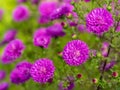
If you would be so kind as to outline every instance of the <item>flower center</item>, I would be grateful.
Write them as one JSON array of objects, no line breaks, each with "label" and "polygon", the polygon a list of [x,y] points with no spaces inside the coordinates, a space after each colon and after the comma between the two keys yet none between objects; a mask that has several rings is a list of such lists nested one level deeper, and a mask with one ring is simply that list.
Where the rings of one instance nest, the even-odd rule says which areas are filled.
[{"label": "flower center", "polygon": [[46,68],[45,67],[41,67],[39,71],[41,73],[46,73]]},{"label": "flower center", "polygon": [[79,57],[80,55],[80,51],[76,50],[74,53],[75,57]]}]

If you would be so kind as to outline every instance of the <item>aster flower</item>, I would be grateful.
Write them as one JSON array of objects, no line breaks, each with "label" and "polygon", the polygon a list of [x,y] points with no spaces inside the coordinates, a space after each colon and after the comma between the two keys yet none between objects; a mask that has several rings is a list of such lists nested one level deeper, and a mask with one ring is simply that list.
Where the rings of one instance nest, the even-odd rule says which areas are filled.
[{"label": "aster flower", "polygon": [[34,34],[33,41],[35,46],[44,47],[42,48],[47,48],[50,43],[51,39],[51,36],[48,35],[45,28],[41,28],[37,30],[36,30]]},{"label": "aster flower", "polygon": [[46,16],[46,17],[50,15],[51,14],[53,10],[57,8],[57,3],[55,2],[42,2],[41,4],[40,2],[39,8],[39,12],[42,16]]},{"label": "aster flower", "polygon": [[17,39],[16,39],[12,41],[6,46],[2,56],[2,63],[6,64],[10,63],[14,61],[20,57],[25,48],[25,47],[21,40]]},{"label": "aster flower", "polygon": [[84,32],[86,30],[86,26],[82,24],[79,24],[78,27],[77,27],[80,32]]},{"label": "aster flower", "polygon": [[10,77],[12,83],[16,84],[20,84],[24,83],[28,80],[29,80],[31,76],[30,73],[30,69],[32,65],[32,64],[26,61],[21,61],[23,62],[18,63],[15,69],[11,72]]},{"label": "aster flower", "polygon": [[53,78],[55,69],[55,67],[52,61],[53,60],[46,59],[48,58],[42,58],[44,59],[40,59],[35,62],[32,67],[30,72],[31,72],[32,79],[36,82],[40,83],[44,83],[48,82],[49,79]]},{"label": "aster flower", "polygon": [[47,32],[50,36],[54,37],[63,36],[65,35],[65,31],[64,33],[63,28],[61,24],[57,23],[53,24],[55,25],[50,26],[47,28]]},{"label": "aster flower", "polygon": [[58,86],[58,90],[73,90],[75,86],[74,79],[74,77],[70,76],[69,76],[65,78],[65,80],[60,82]]},{"label": "aster flower", "polygon": [[0,45],[2,45],[6,43],[8,43],[13,40],[15,39],[17,32],[16,30],[9,30],[5,33],[3,41],[0,43]]},{"label": "aster flower", "polygon": [[18,3],[23,3],[27,2],[27,0],[17,0]]},{"label": "aster flower", "polygon": [[0,70],[0,80],[3,80],[6,76],[6,72],[2,70]]},{"label": "aster flower", "polygon": [[[115,60],[111,60],[111,61],[107,63],[104,69],[106,71],[111,70],[109,69],[113,68],[116,63],[116,61]],[[102,73],[103,70],[104,64],[104,62],[101,62],[100,67],[99,65],[99,69]]]},{"label": "aster flower", "polygon": [[39,4],[39,1],[41,0],[31,0],[32,4]]},{"label": "aster flower", "polygon": [[17,22],[21,22],[27,20],[29,18],[30,14],[30,13],[27,7],[22,5],[21,5],[19,6],[18,6],[14,9],[13,14],[13,20]]},{"label": "aster flower", "polygon": [[101,8],[97,8],[93,10],[87,15],[86,19],[86,23],[87,29],[88,31],[98,35],[104,34],[103,33],[108,31],[113,24],[113,19],[111,13],[106,10],[107,9]]},{"label": "aster flower", "polygon": [[69,42],[68,42],[66,46],[64,47],[63,54],[63,58],[66,63],[71,66],[77,66],[83,64],[85,61],[86,63],[86,61],[89,57],[89,49],[86,43],[80,40],[73,40]]},{"label": "aster flower", "polygon": [[53,20],[58,19],[62,17],[68,13],[72,12],[73,8],[73,6],[69,4],[65,4],[61,6],[60,7],[55,9],[50,15],[50,19]]},{"label": "aster flower", "polygon": [[86,2],[90,2],[92,0],[83,0]]},{"label": "aster flower", "polygon": [[116,61],[115,60],[111,60],[108,64],[107,62],[105,69],[106,71],[112,68],[116,63]]},{"label": "aster flower", "polygon": [[0,90],[8,90],[9,86],[10,85],[6,82],[4,82],[0,84]]},{"label": "aster flower", "polygon": [[48,16],[47,17],[45,16],[40,16],[38,19],[38,23],[43,24],[45,24],[49,22],[50,20]]},{"label": "aster flower", "polygon": [[109,44],[108,42],[103,42],[101,50],[102,54],[102,56],[107,57]]}]

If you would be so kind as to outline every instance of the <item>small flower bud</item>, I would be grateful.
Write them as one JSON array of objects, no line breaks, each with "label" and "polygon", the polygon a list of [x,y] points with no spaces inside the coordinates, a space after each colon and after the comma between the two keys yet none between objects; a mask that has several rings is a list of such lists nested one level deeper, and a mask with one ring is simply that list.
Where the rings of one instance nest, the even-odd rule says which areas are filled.
[{"label": "small flower bud", "polygon": [[114,77],[118,77],[118,72],[113,72],[112,75]]},{"label": "small flower bud", "polygon": [[82,74],[77,74],[77,78],[81,78],[82,76]]},{"label": "small flower bud", "polygon": [[93,79],[92,80],[93,83],[97,83],[99,81],[95,78]]}]

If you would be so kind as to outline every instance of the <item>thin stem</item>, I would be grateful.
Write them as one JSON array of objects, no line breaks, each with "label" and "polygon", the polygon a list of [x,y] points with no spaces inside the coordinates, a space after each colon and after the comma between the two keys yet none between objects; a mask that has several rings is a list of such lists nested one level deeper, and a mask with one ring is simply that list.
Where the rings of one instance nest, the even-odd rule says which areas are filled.
[{"label": "thin stem", "polygon": [[[102,80],[104,76],[105,69],[107,62],[107,60],[105,60],[103,64],[102,72],[101,73],[99,80]],[[110,44],[108,48],[107,57],[109,57],[110,53],[112,47],[111,44]],[[119,24],[120,18],[115,26],[114,32],[115,32]],[[97,90],[101,90],[102,89],[100,85],[98,85]],[[112,43],[113,38],[114,40],[113,34],[110,41],[110,43]]]}]

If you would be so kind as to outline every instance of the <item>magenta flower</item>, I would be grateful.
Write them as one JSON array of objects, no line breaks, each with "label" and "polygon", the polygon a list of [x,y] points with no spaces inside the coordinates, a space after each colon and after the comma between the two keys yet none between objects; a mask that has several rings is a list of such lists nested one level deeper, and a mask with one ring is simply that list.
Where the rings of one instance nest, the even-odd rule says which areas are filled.
[{"label": "magenta flower", "polygon": [[30,71],[32,64],[26,61],[21,61],[23,62],[18,63],[15,69],[11,72],[10,77],[12,83],[17,84],[21,84],[26,82],[26,81],[30,79],[31,75],[30,76]]},{"label": "magenta flower", "polygon": [[83,0],[86,2],[90,2],[92,0]]},{"label": "magenta flower", "polygon": [[109,44],[108,42],[103,42],[101,50],[102,54],[102,56],[107,57]]},{"label": "magenta flower", "polygon": [[0,84],[0,90],[8,90],[9,86],[10,85],[6,82],[4,82]]},{"label": "magenta flower", "polygon": [[31,0],[32,4],[39,4],[39,1],[41,0]]},{"label": "magenta flower", "polygon": [[86,31],[86,26],[83,24],[79,24],[78,27],[77,27],[80,32],[82,32]]},{"label": "magenta flower", "polygon": [[72,12],[72,11],[74,7],[72,5],[68,4],[63,4],[65,5],[62,5],[58,8],[54,9],[54,10],[50,15],[50,19],[52,20],[59,19],[65,15],[71,12]]},{"label": "magenta flower", "polygon": [[0,45],[2,45],[8,43],[13,40],[15,39],[17,32],[16,30],[9,30],[5,33],[3,41],[0,43]]},{"label": "magenta flower", "polygon": [[[58,90],[73,90],[75,86],[74,77],[70,76],[69,76],[65,78],[65,80],[60,82],[58,86]],[[64,83],[67,83],[66,87],[65,85],[64,87]]]},{"label": "magenta flower", "polygon": [[63,58],[66,63],[71,66],[78,66],[84,63],[85,61],[86,63],[86,61],[89,57],[89,48],[86,43],[80,40],[74,40],[69,42],[68,42],[66,46],[64,47],[63,54]]},{"label": "magenta flower", "polygon": [[98,35],[104,34],[103,33],[108,31],[113,24],[113,19],[111,13],[106,10],[107,9],[101,8],[97,8],[93,10],[87,15],[86,20],[86,24],[88,31]]},{"label": "magenta flower", "polygon": [[27,0],[17,0],[18,3],[23,3],[27,2]]},{"label": "magenta flower", "polygon": [[44,16],[40,16],[38,20],[38,23],[43,24],[45,24],[49,22],[50,21],[49,17]]},{"label": "magenta flower", "polygon": [[33,41],[35,46],[44,47],[42,48],[47,48],[50,43],[51,39],[51,36],[48,35],[45,28],[41,28],[37,30],[36,30],[34,34]]},{"label": "magenta flower", "polygon": [[53,78],[55,69],[55,67],[51,59],[50,61],[49,59],[43,58],[44,59],[40,59],[35,62],[32,67],[30,73],[31,71],[31,75],[32,77],[35,82],[44,83],[48,82],[49,79]]},{"label": "magenta flower", "polygon": [[47,32],[50,36],[54,37],[63,36],[65,35],[65,31],[64,33],[63,28],[61,24],[57,23],[53,24],[55,25],[50,26],[47,28]]},{"label": "magenta flower", "polygon": [[6,64],[10,63],[14,61],[20,57],[25,48],[25,46],[22,42],[21,40],[17,39],[16,39],[12,41],[6,46],[2,56],[2,63]]},{"label": "magenta flower", "polygon": [[0,80],[3,80],[6,76],[6,72],[2,70],[0,70]]},{"label": "magenta flower", "polygon": [[44,2],[40,3],[39,7],[39,11],[42,16],[44,16],[48,17],[53,11],[53,10],[57,8],[57,3],[55,2]]},{"label": "magenta flower", "polygon": [[28,19],[30,15],[30,13],[27,7],[25,6],[19,5],[21,6],[18,6],[14,9],[13,14],[13,20],[17,22],[21,22],[24,21]]}]

